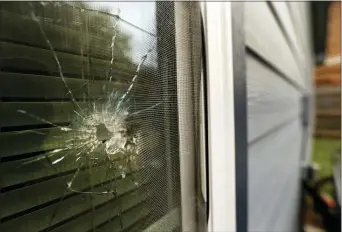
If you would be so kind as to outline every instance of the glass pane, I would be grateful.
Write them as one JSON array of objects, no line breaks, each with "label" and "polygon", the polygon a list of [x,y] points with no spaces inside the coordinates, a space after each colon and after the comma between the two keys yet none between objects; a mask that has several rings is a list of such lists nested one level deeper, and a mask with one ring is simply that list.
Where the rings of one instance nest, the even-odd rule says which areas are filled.
[{"label": "glass pane", "polygon": [[[177,93],[182,86],[177,85],[179,79],[189,80],[193,106],[192,114],[194,141],[188,146],[199,147],[199,117],[198,94],[200,79],[201,46],[199,9],[191,13],[191,4],[185,4],[180,13],[191,22],[185,21],[182,27],[194,31],[183,39],[198,38],[189,44],[189,49],[198,51],[185,54],[193,72],[180,76],[176,56],[179,51],[176,39],[175,4],[168,2],[0,2],[0,8],[0,123],[0,176],[1,180],[0,205],[0,231],[83,231],[139,231],[156,228],[166,231],[177,231],[182,229],[182,197],[180,164],[183,152],[179,145],[180,135],[186,128],[180,129],[178,125],[183,116],[179,112],[180,102]],[[195,190],[195,194],[187,197],[194,199],[190,206],[197,212],[199,199]],[[193,148],[192,156],[195,163],[198,150]]]}]

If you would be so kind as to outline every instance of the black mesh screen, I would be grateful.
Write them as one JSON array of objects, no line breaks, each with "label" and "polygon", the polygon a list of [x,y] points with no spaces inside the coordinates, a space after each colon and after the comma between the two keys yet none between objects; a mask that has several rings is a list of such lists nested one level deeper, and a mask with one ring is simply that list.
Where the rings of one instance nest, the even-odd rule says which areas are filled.
[{"label": "black mesh screen", "polygon": [[199,3],[144,2],[0,2],[0,179],[1,183],[0,202],[0,231],[32,232],[37,231],[67,232],[72,231],[197,231],[206,227],[205,210],[200,192],[199,161],[200,153],[199,122],[200,116],[199,93],[201,73],[201,34]]}]

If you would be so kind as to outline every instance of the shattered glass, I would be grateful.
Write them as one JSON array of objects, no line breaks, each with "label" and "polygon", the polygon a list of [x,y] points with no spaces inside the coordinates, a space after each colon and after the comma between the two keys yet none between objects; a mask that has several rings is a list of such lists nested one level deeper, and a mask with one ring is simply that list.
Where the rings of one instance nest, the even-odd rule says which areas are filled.
[{"label": "shattered glass", "polygon": [[[142,231],[181,205],[179,167],[177,97],[175,64],[174,51],[172,33],[159,33],[160,28],[174,28],[174,20],[168,12],[173,3],[139,2],[0,2],[0,111],[0,175],[1,180],[0,205],[0,231]],[[179,231],[181,227],[179,212],[176,222],[170,231]]]}]

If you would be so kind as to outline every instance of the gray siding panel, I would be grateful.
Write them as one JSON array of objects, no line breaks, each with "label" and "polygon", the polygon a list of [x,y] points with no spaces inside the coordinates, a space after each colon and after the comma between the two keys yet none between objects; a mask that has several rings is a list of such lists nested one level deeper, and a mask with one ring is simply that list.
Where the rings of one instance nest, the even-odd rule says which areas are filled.
[{"label": "gray siding panel", "polygon": [[296,23],[293,23],[293,27],[295,31],[298,42],[304,57],[304,62],[301,64],[306,73],[305,74],[305,80],[306,78],[305,87],[309,92],[313,91],[312,89],[313,85],[312,80],[312,69],[314,65],[314,55],[313,50],[312,29],[310,24],[311,20],[310,6],[308,2],[286,2],[289,13],[291,17],[291,21]]},{"label": "gray siding panel", "polygon": [[249,184],[249,194],[248,198],[249,204],[249,231],[293,231],[294,223],[288,224],[290,222],[294,222],[296,218],[297,202],[299,183],[299,157],[301,142],[301,130],[299,120],[294,120],[268,136],[249,147],[249,155],[248,168],[249,174],[248,178]]},{"label": "gray siding panel", "polygon": [[299,85],[303,87],[304,85],[300,72],[296,64],[296,62],[288,44],[271,11],[266,2],[249,2],[245,4],[245,19],[246,41],[247,46],[256,52],[282,72],[290,79],[291,79]]},{"label": "gray siding panel", "polygon": [[305,57],[304,49],[300,44],[293,23],[289,9],[286,2],[279,2],[271,1],[271,6],[274,10],[277,16],[285,34],[287,41],[290,47],[296,62],[297,67],[300,71],[304,82],[304,84],[306,80],[306,76],[305,71],[307,71],[299,66],[304,63],[305,63],[306,55]]},{"label": "gray siding panel", "polygon": [[[301,147],[310,145],[309,133],[305,133],[306,130],[310,131],[312,127],[304,130],[301,123],[301,98],[304,92],[312,93],[312,58],[309,39],[310,33],[308,3],[282,3],[250,2],[245,4],[245,23],[247,55],[246,53],[247,75],[248,109],[248,140],[249,144],[248,171],[248,208],[249,231],[297,231],[298,209],[300,190]],[[298,84],[302,89],[297,89],[293,83]],[[310,153],[310,148],[306,148],[306,152]],[[294,8],[298,5],[298,9]]]},{"label": "gray siding panel", "polygon": [[279,76],[256,59],[249,55],[246,56],[247,72],[248,109],[248,141],[250,142],[254,140],[286,121],[297,116],[299,117],[300,111],[300,93],[292,86],[287,83]]}]

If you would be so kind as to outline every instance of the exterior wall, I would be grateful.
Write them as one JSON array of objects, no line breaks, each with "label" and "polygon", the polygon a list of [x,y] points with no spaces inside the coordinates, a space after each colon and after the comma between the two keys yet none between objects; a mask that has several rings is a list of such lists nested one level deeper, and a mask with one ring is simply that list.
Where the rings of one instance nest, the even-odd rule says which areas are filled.
[{"label": "exterior wall", "polygon": [[305,146],[309,146],[310,142],[306,133],[312,128],[303,128],[301,121],[301,97],[305,94],[312,92],[312,61],[309,21],[309,4],[304,2],[273,2],[269,3],[263,2],[250,2],[245,4],[246,55],[247,73],[248,108],[248,137],[249,147],[248,170],[248,215],[250,231],[295,231],[297,224],[300,190],[300,172],[301,162],[309,159],[309,149],[304,150]]}]

